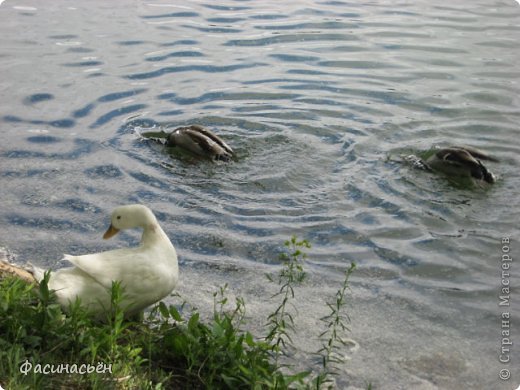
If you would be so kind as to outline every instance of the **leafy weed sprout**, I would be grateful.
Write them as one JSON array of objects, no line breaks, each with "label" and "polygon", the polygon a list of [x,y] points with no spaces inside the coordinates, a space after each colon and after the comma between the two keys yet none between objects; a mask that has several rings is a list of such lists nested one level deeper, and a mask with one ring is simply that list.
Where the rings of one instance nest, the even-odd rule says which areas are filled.
[{"label": "leafy weed sprout", "polygon": [[340,353],[340,348],[346,344],[341,335],[349,330],[348,325],[350,319],[346,313],[342,310],[346,304],[346,294],[348,287],[348,281],[356,266],[353,262],[350,267],[345,271],[345,275],[342,287],[338,290],[332,303],[326,302],[331,312],[321,319],[326,325],[326,329],[320,336],[322,343],[322,347],[318,352],[322,359],[322,369],[314,379],[316,389],[320,389],[324,386],[333,384],[332,376],[338,373],[335,365],[344,363],[344,359]]},{"label": "leafy weed sprout", "polygon": [[275,359],[277,365],[280,355],[292,341],[289,333],[294,331],[294,316],[296,309],[291,302],[295,297],[294,287],[301,284],[306,279],[306,274],[303,268],[303,262],[306,257],[306,253],[302,249],[311,247],[307,240],[298,241],[294,235],[291,239],[285,242],[285,246],[290,253],[283,253],[279,256],[283,263],[283,268],[279,273],[277,278],[271,275],[266,275],[269,281],[276,282],[280,287],[280,291],[271,298],[281,297],[281,302],[277,308],[268,318],[268,324],[269,332],[266,337],[266,341],[271,344]]}]

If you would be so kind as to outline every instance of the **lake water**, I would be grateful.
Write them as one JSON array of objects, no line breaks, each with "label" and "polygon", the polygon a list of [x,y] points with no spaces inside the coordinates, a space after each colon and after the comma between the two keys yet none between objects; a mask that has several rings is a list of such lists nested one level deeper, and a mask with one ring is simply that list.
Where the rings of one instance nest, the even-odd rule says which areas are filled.
[{"label": "lake water", "polygon": [[[118,205],[138,202],[151,206],[179,252],[182,282],[178,289],[182,297],[205,312],[212,310],[212,292],[228,282],[231,296],[243,296],[251,325],[261,335],[276,287],[267,282],[264,273],[277,271],[284,240],[293,235],[309,240],[308,281],[296,290],[297,328],[293,358],[294,370],[320,367],[315,353],[326,303],[341,284],[343,271],[353,261],[359,266],[353,277],[348,307],[354,344],[342,351],[351,359],[339,368],[338,387],[394,389],[514,389],[520,382],[520,276],[518,134],[520,111],[520,7],[514,0],[462,1],[221,1],[22,1],[6,0],[0,7],[0,124],[3,137],[0,147],[0,243],[16,255],[16,261],[58,268],[62,253],[82,254],[136,243],[140,232],[126,232],[109,241],[101,240],[111,210]],[[502,160],[488,166],[500,179],[490,188],[459,188],[440,176],[402,164],[400,156],[452,144],[477,146]],[[172,158],[161,146],[139,138],[140,132],[194,123],[204,125],[221,135],[237,152],[237,160],[228,164]],[[503,239],[509,237],[513,261],[510,271],[511,305],[499,306]],[[512,347],[509,364],[499,363],[503,313],[510,313]],[[509,369],[512,376],[507,382],[498,378],[500,370]]]}]

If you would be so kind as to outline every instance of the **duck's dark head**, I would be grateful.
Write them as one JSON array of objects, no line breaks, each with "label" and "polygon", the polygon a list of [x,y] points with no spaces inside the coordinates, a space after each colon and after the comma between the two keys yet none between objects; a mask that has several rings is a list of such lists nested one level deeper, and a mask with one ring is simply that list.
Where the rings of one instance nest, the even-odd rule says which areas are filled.
[{"label": "duck's dark head", "polygon": [[496,178],[494,174],[487,169],[481,162],[480,160],[477,160],[479,165],[473,169],[471,173],[472,177],[479,180],[483,180],[488,183],[492,184],[496,182]]}]

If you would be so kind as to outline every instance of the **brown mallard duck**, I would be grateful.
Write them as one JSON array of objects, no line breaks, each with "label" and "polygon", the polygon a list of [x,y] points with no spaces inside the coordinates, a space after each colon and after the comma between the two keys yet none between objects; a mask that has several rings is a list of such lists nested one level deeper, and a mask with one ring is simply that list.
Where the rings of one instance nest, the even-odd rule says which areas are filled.
[{"label": "brown mallard duck", "polygon": [[496,182],[496,177],[487,167],[482,164],[481,160],[496,162],[500,161],[477,149],[470,147],[451,146],[437,150],[436,152],[424,161],[424,165],[429,169],[442,172],[448,175],[453,176],[471,177],[476,180],[492,183]]},{"label": "brown mallard duck", "polygon": [[189,125],[191,126],[180,127],[176,129],[167,136],[166,141],[167,146],[183,148],[195,154],[215,160],[229,161],[232,157],[234,153],[231,147],[218,136],[203,126],[197,125]]}]

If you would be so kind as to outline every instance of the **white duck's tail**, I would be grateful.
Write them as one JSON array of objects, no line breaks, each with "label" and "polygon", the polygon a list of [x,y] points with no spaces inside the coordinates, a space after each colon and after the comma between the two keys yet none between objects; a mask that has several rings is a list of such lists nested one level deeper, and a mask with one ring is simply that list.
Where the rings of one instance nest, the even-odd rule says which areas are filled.
[{"label": "white duck's tail", "polygon": [[[36,266],[29,262],[28,264],[27,271],[31,273],[38,282],[41,282],[42,279],[43,281],[44,275],[47,270],[41,268]],[[66,254],[65,253],[61,261],[71,261],[71,259],[75,257],[74,256]]]}]

